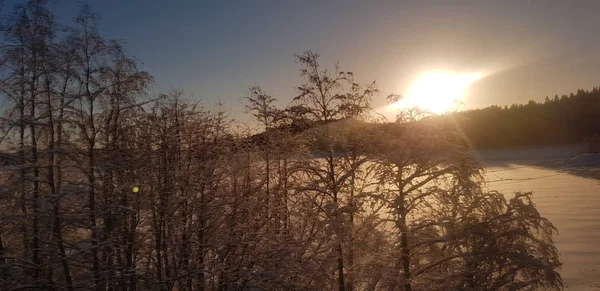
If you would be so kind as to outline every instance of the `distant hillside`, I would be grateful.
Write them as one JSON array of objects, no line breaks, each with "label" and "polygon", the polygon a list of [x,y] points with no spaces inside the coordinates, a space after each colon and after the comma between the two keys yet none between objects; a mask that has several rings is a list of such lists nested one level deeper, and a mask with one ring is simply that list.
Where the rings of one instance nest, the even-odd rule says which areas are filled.
[{"label": "distant hillside", "polygon": [[[547,97],[544,102],[530,101],[526,104],[515,104],[503,107],[497,106],[459,112],[450,115],[451,120],[446,120],[445,124],[450,128],[454,129],[458,127],[470,144],[477,148],[492,148],[578,144],[593,137],[594,148],[593,152],[600,152],[600,98],[600,87],[595,87],[589,91],[580,89],[575,93],[551,98]],[[297,119],[290,123],[285,123],[274,129],[271,134],[297,134],[324,124],[306,119]],[[263,146],[268,144],[266,133],[262,132],[247,139],[244,143]],[[371,126],[385,126],[385,124],[371,124]],[[337,126],[349,125],[345,122]],[[338,123],[343,120],[338,120],[333,122]]]},{"label": "distant hillside", "polygon": [[493,106],[487,108],[454,113],[452,116],[463,132],[475,147],[482,148],[553,145],[580,143],[592,136],[600,134],[600,88],[594,87],[591,91],[579,90],[574,94],[560,96],[556,95],[552,98],[546,97],[544,102],[530,101],[526,104],[515,104],[503,107]]}]

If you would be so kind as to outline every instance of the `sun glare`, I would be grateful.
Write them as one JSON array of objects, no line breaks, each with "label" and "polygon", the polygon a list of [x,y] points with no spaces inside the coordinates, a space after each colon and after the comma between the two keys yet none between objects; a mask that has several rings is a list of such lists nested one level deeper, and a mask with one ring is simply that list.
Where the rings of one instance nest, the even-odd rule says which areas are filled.
[{"label": "sun glare", "polygon": [[457,108],[457,104],[463,101],[466,90],[470,85],[482,77],[482,74],[476,73],[457,73],[441,71],[435,71],[420,76],[410,87],[405,97],[394,106],[400,108],[409,108],[418,107],[419,109],[429,111],[437,114],[441,114]]}]

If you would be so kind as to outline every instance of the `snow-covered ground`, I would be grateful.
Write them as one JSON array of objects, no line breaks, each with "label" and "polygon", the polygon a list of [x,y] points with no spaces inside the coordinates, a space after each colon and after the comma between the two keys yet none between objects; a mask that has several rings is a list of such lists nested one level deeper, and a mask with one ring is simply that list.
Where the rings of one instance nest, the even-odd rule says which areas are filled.
[{"label": "snow-covered ground", "polygon": [[[567,290],[600,290],[600,180],[573,175],[559,169],[534,167],[521,160],[514,163],[497,160],[485,167],[486,171],[487,186],[489,190],[498,190],[509,196],[516,191],[534,191],[534,201],[542,215],[549,219],[560,232],[555,241],[560,252],[563,263],[562,274]],[[582,171],[594,171],[599,169],[589,168],[591,169],[578,169]]]}]

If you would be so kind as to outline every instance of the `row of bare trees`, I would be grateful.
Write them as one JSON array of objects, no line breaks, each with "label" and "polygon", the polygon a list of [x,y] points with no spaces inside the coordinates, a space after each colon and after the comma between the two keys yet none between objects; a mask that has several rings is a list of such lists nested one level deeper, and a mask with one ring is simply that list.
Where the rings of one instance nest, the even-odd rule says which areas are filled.
[{"label": "row of bare trees", "polygon": [[4,25],[0,88],[5,101],[0,176],[0,290],[431,290],[518,290],[536,287],[562,288],[557,251],[552,242],[553,226],[537,212],[529,193],[518,193],[508,201],[501,193],[483,191],[482,170],[457,132],[449,129],[447,120],[427,115],[404,115],[395,122],[383,123],[370,118],[369,100],[378,93],[375,84],[358,85],[350,72],[322,69],[318,54],[309,51],[295,56],[304,81],[297,87],[299,94],[288,107],[278,107],[277,100],[258,87],[251,88],[245,98],[248,112],[254,116],[261,130],[256,135],[237,128],[224,112],[206,109],[177,90],[153,99],[146,94],[152,76],[139,70],[117,42],[105,40],[98,32],[95,16],[84,6],[73,28],[59,25],[43,0],[32,0],[17,7]]}]

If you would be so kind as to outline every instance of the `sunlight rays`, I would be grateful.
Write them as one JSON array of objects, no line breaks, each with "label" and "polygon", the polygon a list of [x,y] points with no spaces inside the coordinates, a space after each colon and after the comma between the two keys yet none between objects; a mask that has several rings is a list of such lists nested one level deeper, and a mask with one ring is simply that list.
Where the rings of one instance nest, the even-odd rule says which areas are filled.
[{"label": "sunlight rays", "polygon": [[481,73],[458,73],[446,71],[434,71],[421,75],[417,80],[413,82],[404,98],[391,105],[392,109],[414,108],[414,107],[437,114],[441,114],[456,109],[458,104],[464,101],[465,93],[469,86],[481,78],[485,75]]}]

